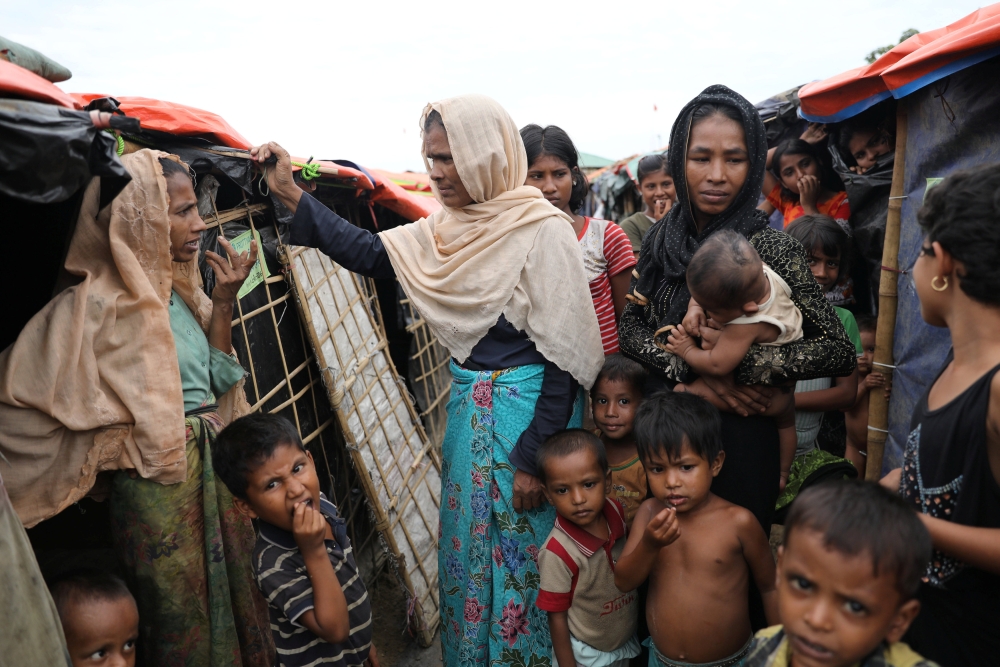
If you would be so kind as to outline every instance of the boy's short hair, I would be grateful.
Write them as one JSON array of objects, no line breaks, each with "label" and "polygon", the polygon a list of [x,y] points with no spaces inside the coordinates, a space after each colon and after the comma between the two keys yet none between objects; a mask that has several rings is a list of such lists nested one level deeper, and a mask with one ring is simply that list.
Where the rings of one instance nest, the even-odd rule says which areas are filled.
[{"label": "boy's short hair", "polygon": [[598,383],[602,381],[619,382],[624,382],[631,386],[636,392],[642,393],[648,373],[643,366],[619,353],[615,353],[605,357],[605,363],[598,375],[591,390],[591,396],[593,396]]},{"label": "boy's short hair", "polygon": [[750,299],[749,293],[757,276],[755,268],[761,266],[762,261],[758,253],[743,235],[731,230],[721,230],[705,240],[689,262],[686,274],[687,283],[690,291],[704,295],[710,293],[714,296],[711,305],[742,305]]},{"label": "boy's short hair", "polygon": [[902,499],[874,482],[855,480],[839,480],[817,484],[802,491],[792,503],[785,522],[783,541],[787,548],[790,535],[797,530],[813,530],[824,534],[824,546],[851,556],[867,553],[873,560],[873,575],[877,577],[881,570],[895,575],[897,589],[905,601],[916,596],[931,557],[932,545],[929,532],[919,519],[915,510]]},{"label": "boy's short hair", "polygon": [[275,415],[263,413],[255,413],[235,420],[221,431],[212,445],[212,460],[215,472],[235,498],[246,499],[247,481],[248,474],[265,462],[279,445],[290,445],[307,452],[294,425],[285,418]]},{"label": "boy's short hair", "polygon": [[536,454],[536,466],[539,477],[544,485],[546,481],[545,463],[551,459],[565,457],[578,452],[588,450],[592,451],[595,455],[602,471],[606,474],[609,468],[606,451],[603,443],[595,434],[583,429],[574,428],[558,432],[542,443]]},{"label": "boy's short hair", "polygon": [[875,332],[877,329],[877,316],[873,315],[863,314],[855,316],[859,331],[860,332]]},{"label": "boy's short hair", "polygon": [[670,459],[680,456],[685,439],[693,451],[711,463],[723,451],[721,433],[721,418],[718,410],[706,400],[694,394],[684,392],[662,391],[645,400],[636,413],[633,429],[637,451],[642,461],[647,461],[653,455],[663,451]]},{"label": "boy's short hair", "polygon": [[53,578],[49,583],[49,589],[58,612],[62,618],[66,607],[71,601],[91,601],[108,600],[112,601],[124,598],[135,599],[122,579],[109,572],[94,568],[76,568],[63,573]]}]

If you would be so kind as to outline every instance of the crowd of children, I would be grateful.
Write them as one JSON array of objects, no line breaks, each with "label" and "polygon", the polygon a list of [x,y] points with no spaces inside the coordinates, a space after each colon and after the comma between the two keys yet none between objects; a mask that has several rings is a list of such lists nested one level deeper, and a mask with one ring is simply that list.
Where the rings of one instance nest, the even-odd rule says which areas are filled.
[{"label": "crowd of children", "polygon": [[[837,314],[857,353],[857,370],[844,377],[822,377],[777,387],[764,414],[775,419],[780,447],[779,519],[785,527],[776,553],[756,514],[713,493],[713,482],[727,464],[721,413],[733,410],[697,380],[677,384],[673,391],[647,392],[647,369],[619,353],[617,324],[645,233],[678,199],[664,155],[649,155],[639,161],[638,184],[646,208],[621,225],[577,215],[588,186],[570,138],[560,127],[529,125],[520,130],[527,157],[526,181],[571,220],[579,242],[606,358],[589,394],[594,430],[567,428],[545,439],[534,456],[543,495],[556,512],[550,531],[533,554],[538,574],[537,609],[547,614],[553,666],[619,667],[644,662],[651,667],[932,667],[902,640],[917,642],[937,631],[923,622],[920,636],[907,632],[927,604],[943,625],[955,601],[926,595],[926,584],[959,575],[983,589],[967,595],[993,617],[997,588],[995,535],[977,532],[974,515],[985,506],[997,523],[996,447],[986,448],[982,422],[999,423],[989,391],[1000,367],[1000,344],[978,341],[998,335],[1000,279],[989,253],[999,247],[1000,166],[982,172],[992,190],[965,173],[949,179],[931,194],[920,219],[928,235],[913,273],[928,322],[963,331],[968,347],[958,349],[916,415],[904,466],[879,483],[864,480],[870,390],[890,388],[886,375],[874,368],[875,318],[851,313],[849,204],[826,170],[814,146],[826,138],[825,128],[811,125],[800,138],[783,142],[770,152],[763,210],[781,210],[788,236],[800,243],[815,281]],[[257,541],[252,556],[253,575],[267,602],[279,665],[379,665],[369,598],[339,511],[321,492],[316,466],[293,425],[281,417],[256,413],[228,424],[212,446],[211,463],[242,514],[257,521]],[[787,285],[740,232],[722,230],[702,241],[686,267],[687,312],[681,323],[667,327],[665,349],[683,359],[694,372],[717,376],[733,373],[753,345],[782,347],[803,337],[803,316]],[[73,665],[134,665],[141,622],[136,601],[119,578],[97,570],[73,570],[49,582]],[[892,143],[885,130],[858,126],[837,140],[854,157],[856,174],[869,170]],[[823,425],[844,423],[842,452],[821,446]],[[921,428],[935,436],[934,473],[922,472]],[[983,413],[974,431],[948,410],[958,404]],[[955,501],[964,484],[972,487],[976,503]],[[984,377],[978,370],[980,356],[996,366]],[[481,619],[485,609],[474,602],[464,613]],[[979,663],[986,650],[959,647]],[[966,519],[960,527],[945,520],[952,511]],[[955,452],[952,442],[975,450]]]}]

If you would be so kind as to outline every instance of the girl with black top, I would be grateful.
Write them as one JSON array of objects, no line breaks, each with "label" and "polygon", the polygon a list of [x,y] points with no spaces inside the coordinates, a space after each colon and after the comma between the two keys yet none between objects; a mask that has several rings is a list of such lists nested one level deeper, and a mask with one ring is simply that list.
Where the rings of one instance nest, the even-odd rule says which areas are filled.
[{"label": "girl with black top", "polygon": [[780,347],[754,346],[734,374],[722,377],[702,376],[705,384],[738,414],[723,414],[723,441],[727,463],[713,483],[713,493],[751,510],[768,532],[779,490],[779,452],[777,431],[772,418],[756,416],[768,407],[771,387],[793,381],[850,374],[855,368],[855,349],[812,275],[805,252],[797,241],[769,227],[767,215],[756,208],[764,177],[767,148],[764,127],[755,108],[746,99],[723,85],[711,86],[684,107],[672,129],[668,162],[676,185],[677,203],[645,236],[629,300],[619,324],[621,351],[650,369],[650,392],[694,379],[684,360],[664,350],[668,327],[683,322],[690,298],[685,279],[688,262],[705,239],[719,230],[730,229],[744,235],[766,263],[791,287],[791,298],[803,315],[804,338]]},{"label": "girl with black top", "polygon": [[929,192],[917,217],[926,235],[911,274],[926,323],[949,329],[953,347],[944,367],[915,409],[901,467],[888,474],[882,481],[912,503],[931,535],[935,551],[919,594],[922,610],[904,639],[912,648],[943,667],[996,665],[1000,649],[1000,409],[1000,248],[1000,164],[953,174]]}]

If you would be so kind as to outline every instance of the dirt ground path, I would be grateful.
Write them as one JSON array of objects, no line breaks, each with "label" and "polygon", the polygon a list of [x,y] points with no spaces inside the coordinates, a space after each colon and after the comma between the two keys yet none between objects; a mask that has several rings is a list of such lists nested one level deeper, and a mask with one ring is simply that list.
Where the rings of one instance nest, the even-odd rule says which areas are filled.
[{"label": "dirt ground path", "polygon": [[375,589],[372,593],[373,639],[378,651],[381,667],[441,667],[442,663],[439,639],[436,634],[432,646],[428,648],[421,648],[407,630],[405,597],[394,579],[386,574],[378,581]]}]

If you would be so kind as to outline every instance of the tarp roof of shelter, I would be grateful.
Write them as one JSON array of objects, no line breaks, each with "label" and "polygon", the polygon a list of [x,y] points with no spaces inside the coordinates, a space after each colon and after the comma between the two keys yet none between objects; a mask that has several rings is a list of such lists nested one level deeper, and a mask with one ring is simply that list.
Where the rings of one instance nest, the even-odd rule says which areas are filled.
[{"label": "tarp roof of shelter", "polygon": [[856,115],[891,96],[898,99],[949,75],[1000,54],[1000,2],[980,9],[943,28],[914,35],[885,54],[872,64],[854,69],[824,80],[805,85],[799,91],[800,115],[807,120],[818,122],[838,122]]},{"label": "tarp roof of shelter", "polygon": [[[125,115],[139,119],[144,129],[163,132],[179,136],[204,138],[217,145],[233,148],[250,149],[251,143],[221,117],[211,112],[181,104],[148,98],[128,96],[116,98],[121,110]],[[109,96],[105,94],[75,93],[71,95],[83,106],[95,99]]]},{"label": "tarp roof of shelter", "polygon": [[44,78],[16,64],[0,59],[0,96],[6,97],[13,96],[34,101],[54,104],[72,109],[82,108],[74,98]]},{"label": "tarp roof of shelter", "polygon": [[634,154],[614,162],[589,174],[588,179],[592,182],[606,173],[618,174],[624,169],[628,176],[634,181],[636,178],[638,161],[647,155],[667,152],[667,146],[660,149]]},{"label": "tarp roof of shelter", "polygon": [[611,165],[615,162],[610,159],[584,152],[578,152],[579,160],[579,166],[582,168],[595,169]]},{"label": "tarp roof of shelter", "polygon": [[[196,137],[205,139],[219,146],[243,150],[250,148],[252,144],[224,119],[215,113],[181,104],[148,98],[124,96],[118,97],[119,107],[127,116],[139,119],[143,129],[157,131],[183,137]],[[415,220],[429,215],[439,208],[437,201],[413,193],[393,182],[391,178],[377,178],[369,171],[352,163],[341,161],[317,160],[321,170],[320,178],[348,180],[358,189],[371,191],[373,200],[408,219]],[[107,94],[72,94],[69,102],[82,106]],[[304,163],[307,159],[293,157],[294,161]],[[45,82],[51,89],[56,87]]]}]

